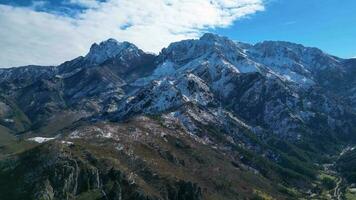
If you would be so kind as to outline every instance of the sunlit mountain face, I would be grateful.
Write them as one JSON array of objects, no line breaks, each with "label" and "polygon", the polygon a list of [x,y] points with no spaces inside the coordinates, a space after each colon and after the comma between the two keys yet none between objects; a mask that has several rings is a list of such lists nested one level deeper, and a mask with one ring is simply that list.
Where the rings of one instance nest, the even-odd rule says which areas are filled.
[{"label": "sunlit mountain face", "polygon": [[233,41],[226,37],[208,33],[197,39],[185,40],[173,43],[156,54],[146,53],[134,44],[110,39],[92,45],[88,53],[57,66],[27,66],[0,70],[0,126],[1,130],[0,171],[0,193],[3,199],[205,199],[243,199],[264,198],[287,199],[310,198],[342,198],[352,190],[355,135],[355,59],[345,59],[330,55],[318,49],[288,42],[262,42],[255,45]]},{"label": "sunlit mountain face", "polygon": [[356,2],[351,0],[337,1],[314,0],[310,1],[293,0],[285,1],[251,0],[104,0],[0,0],[0,200],[212,200],[301,199],[356,200],[356,58],[356,39]]}]

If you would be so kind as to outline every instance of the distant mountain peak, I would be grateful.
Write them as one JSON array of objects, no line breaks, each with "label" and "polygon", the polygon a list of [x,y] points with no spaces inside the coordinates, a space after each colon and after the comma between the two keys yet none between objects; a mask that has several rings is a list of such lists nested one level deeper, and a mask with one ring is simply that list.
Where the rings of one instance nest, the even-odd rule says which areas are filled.
[{"label": "distant mountain peak", "polygon": [[91,63],[96,64],[100,64],[107,60],[107,59],[115,57],[123,52],[123,51],[127,50],[129,51],[138,52],[139,50],[134,44],[127,42],[119,42],[116,40],[112,38],[108,39],[108,40],[104,41],[99,44],[95,43],[91,46],[89,53],[85,56],[85,59]]},{"label": "distant mountain peak", "polygon": [[204,33],[206,34],[202,35],[198,41],[201,43],[208,44],[212,46],[222,46],[220,47],[231,49],[231,48],[235,48],[238,46],[232,40],[224,36],[222,36],[212,33]]},{"label": "distant mountain peak", "polygon": [[[184,199],[201,200],[212,194],[218,199],[243,198],[247,199],[260,198],[259,193],[274,199],[308,198],[312,195],[324,197],[328,190],[318,178],[325,160],[335,163],[335,179],[344,180],[339,161],[347,159],[339,156],[341,148],[348,146],[343,152],[356,145],[356,60],[346,60],[330,56],[317,49],[286,42],[266,42],[253,45],[238,42],[213,34],[208,33],[197,39],[185,40],[171,44],[158,55],[147,54],[132,44],[111,39],[93,45],[87,55],[52,67],[29,66],[0,70],[0,192],[1,200],[28,199],[79,199],[83,197],[88,200],[101,199],[169,199],[180,200]],[[293,189],[293,194],[284,191]],[[331,171],[326,168],[322,174]],[[350,187],[343,181],[342,186]]]},{"label": "distant mountain peak", "polygon": [[212,33],[207,33],[203,35],[198,39],[185,40],[177,42],[171,43],[168,47],[163,49],[160,55],[164,57],[169,57],[172,61],[177,62],[183,62],[198,58],[198,57],[210,55],[215,54],[219,55],[223,55],[228,54],[228,57],[236,57],[236,59],[244,57],[242,50],[237,46],[235,42],[231,40],[226,37],[217,35]]},{"label": "distant mountain peak", "polygon": [[218,35],[213,33],[207,33],[203,34],[200,38],[200,40],[214,41],[215,40],[228,40],[228,38],[223,36]]}]

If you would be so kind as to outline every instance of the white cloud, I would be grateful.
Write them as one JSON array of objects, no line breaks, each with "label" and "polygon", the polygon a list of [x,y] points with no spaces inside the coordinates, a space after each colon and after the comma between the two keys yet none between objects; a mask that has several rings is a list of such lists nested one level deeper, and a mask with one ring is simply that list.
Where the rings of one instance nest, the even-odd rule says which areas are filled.
[{"label": "white cloud", "polygon": [[80,5],[87,8],[84,12],[79,13],[74,17],[43,12],[35,11],[33,7],[29,8],[24,8],[0,5],[0,67],[5,67],[32,64],[50,65],[60,63],[86,53],[93,42],[99,42],[111,37],[123,41],[130,41],[147,51],[156,52],[171,42],[183,39],[197,37],[207,28],[228,27],[236,20],[264,9],[263,0],[149,0],[110,0],[104,3],[99,3],[94,0],[71,0],[67,2]]}]

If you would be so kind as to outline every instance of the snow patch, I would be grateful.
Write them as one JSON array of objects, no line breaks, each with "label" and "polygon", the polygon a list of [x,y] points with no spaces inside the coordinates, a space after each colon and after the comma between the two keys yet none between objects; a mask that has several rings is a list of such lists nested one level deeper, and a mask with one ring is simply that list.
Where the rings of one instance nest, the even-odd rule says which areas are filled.
[{"label": "snow patch", "polygon": [[81,138],[80,132],[77,130],[73,131],[73,132],[69,134],[69,138],[73,139],[77,139]]},{"label": "snow patch", "polygon": [[67,141],[61,141],[61,143],[69,146],[75,144],[73,142]]},{"label": "snow patch", "polygon": [[34,138],[30,138],[27,140],[39,143],[43,143],[48,141],[56,139],[56,137],[51,138],[41,137],[32,137]]}]

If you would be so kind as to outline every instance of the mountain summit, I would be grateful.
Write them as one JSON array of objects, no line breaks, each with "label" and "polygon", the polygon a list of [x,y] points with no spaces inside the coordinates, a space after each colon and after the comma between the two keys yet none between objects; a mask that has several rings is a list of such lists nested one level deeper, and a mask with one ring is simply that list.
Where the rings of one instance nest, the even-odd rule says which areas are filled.
[{"label": "mountain summit", "polygon": [[97,199],[148,200],[259,199],[299,199],[340,197],[341,188],[352,187],[353,159],[342,155],[355,155],[353,148],[356,144],[355,81],[356,63],[354,59],[343,59],[327,54],[320,50],[293,43],[268,41],[253,45],[236,42],[224,37],[208,33],[197,39],[179,41],[171,44],[158,55],[146,53],[133,44],[112,39],[93,45],[87,55],[52,67],[30,66],[0,70],[0,136],[5,139],[0,141],[0,195],[2,199]]},{"label": "mountain summit", "polygon": [[109,59],[109,58],[113,58],[122,54],[126,53],[139,54],[139,50],[134,44],[127,42],[119,42],[116,40],[111,38],[98,44],[94,43],[91,47],[89,52],[85,57],[86,60],[91,63],[96,64],[100,64]]}]

